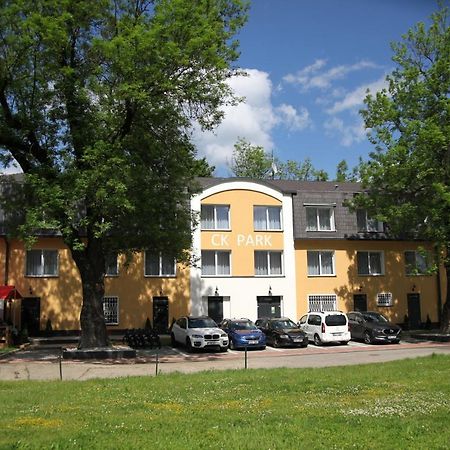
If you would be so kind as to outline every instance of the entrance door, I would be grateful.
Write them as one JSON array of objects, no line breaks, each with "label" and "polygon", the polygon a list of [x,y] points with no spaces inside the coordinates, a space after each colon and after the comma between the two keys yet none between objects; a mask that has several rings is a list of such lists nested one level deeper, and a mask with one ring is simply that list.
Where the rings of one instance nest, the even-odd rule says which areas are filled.
[{"label": "entrance door", "polygon": [[355,294],[353,295],[354,305],[354,311],[360,312],[364,312],[367,311],[367,295],[365,294]]},{"label": "entrance door", "polygon": [[211,317],[218,325],[223,319],[223,296],[209,296],[208,299],[208,316]]},{"label": "entrance door", "polygon": [[281,317],[281,296],[257,296],[257,318],[274,318]]},{"label": "entrance door", "polygon": [[165,334],[168,332],[169,314],[168,297],[153,297],[153,328],[156,333],[161,334]]},{"label": "entrance door", "polygon": [[416,293],[409,293],[407,295],[408,311],[409,325],[411,329],[415,329],[420,328],[421,324],[421,317],[420,298],[420,294]]},{"label": "entrance door", "polygon": [[27,329],[29,336],[38,336],[40,332],[40,297],[34,298],[28,297],[30,298],[22,298],[21,303],[21,329]]}]

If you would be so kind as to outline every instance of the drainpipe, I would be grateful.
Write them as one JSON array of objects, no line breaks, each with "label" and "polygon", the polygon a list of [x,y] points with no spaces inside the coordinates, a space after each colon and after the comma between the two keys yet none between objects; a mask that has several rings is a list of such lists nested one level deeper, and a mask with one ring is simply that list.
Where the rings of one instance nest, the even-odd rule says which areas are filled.
[{"label": "drainpipe", "polygon": [[439,326],[441,325],[442,313],[442,300],[441,279],[441,262],[439,256],[440,256],[439,249],[436,245],[436,259],[438,263],[438,269],[436,274],[437,286],[437,292],[438,296],[437,300],[438,318]]}]

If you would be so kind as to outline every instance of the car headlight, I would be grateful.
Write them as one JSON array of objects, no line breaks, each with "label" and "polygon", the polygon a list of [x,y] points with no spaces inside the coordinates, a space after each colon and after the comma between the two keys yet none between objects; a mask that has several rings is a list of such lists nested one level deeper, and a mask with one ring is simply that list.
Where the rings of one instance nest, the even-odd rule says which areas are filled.
[{"label": "car headlight", "polygon": [[221,334],[222,339],[223,337],[227,337],[227,335],[228,334],[225,333]]},{"label": "car headlight", "polygon": [[193,333],[192,338],[202,339],[204,337],[201,335],[194,334]]},{"label": "car headlight", "polygon": [[286,334],[282,334],[281,333],[280,338],[285,339],[289,339],[289,336]]}]

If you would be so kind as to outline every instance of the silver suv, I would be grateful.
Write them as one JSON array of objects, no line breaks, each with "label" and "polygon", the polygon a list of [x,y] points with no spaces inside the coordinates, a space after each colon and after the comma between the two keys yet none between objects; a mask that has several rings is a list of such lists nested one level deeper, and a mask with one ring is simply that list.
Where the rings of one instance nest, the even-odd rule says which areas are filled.
[{"label": "silver suv", "polygon": [[347,344],[351,338],[347,315],[339,311],[326,311],[324,312],[310,312],[303,316],[298,323],[298,326],[305,332],[308,337],[309,341],[313,341],[315,345],[322,345],[323,343],[336,342]]},{"label": "silver suv", "polygon": [[173,324],[171,332],[171,342],[173,347],[176,347],[178,344],[185,345],[187,350],[191,352],[195,349],[210,348],[216,348],[224,352],[228,350],[228,337],[226,333],[218,327],[215,321],[209,317],[205,316],[195,317],[185,317],[180,318]]}]

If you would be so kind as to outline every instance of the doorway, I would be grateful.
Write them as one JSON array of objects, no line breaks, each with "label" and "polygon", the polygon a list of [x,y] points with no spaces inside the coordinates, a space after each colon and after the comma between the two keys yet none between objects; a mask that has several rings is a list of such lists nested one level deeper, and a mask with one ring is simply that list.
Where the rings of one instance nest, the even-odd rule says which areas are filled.
[{"label": "doorway", "polygon": [[407,293],[408,315],[410,329],[416,329],[420,328],[421,324],[421,315],[420,298],[420,294],[416,293]]},{"label": "doorway", "polygon": [[40,297],[28,297],[26,298],[22,298],[21,303],[21,328],[22,330],[26,329],[28,332],[28,336],[38,336],[40,333]]},{"label": "doorway", "polygon": [[211,317],[218,325],[223,319],[223,296],[208,296],[208,316]]},{"label": "doorway", "polygon": [[364,312],[367,311],[367,295],[365,294],[355,294],[353,295],[354,307],[354,311],[360,312]]},{"label": "doorway", "polygon": [[169,312],[168,297],[153,297],[153,328],[156,333],[161,334],[166,334],[168,331],[169,316]]},{"label": "doorway", "polygon": [[281,296],[257,296],[257,318],[274,318],[281,317]]}]

